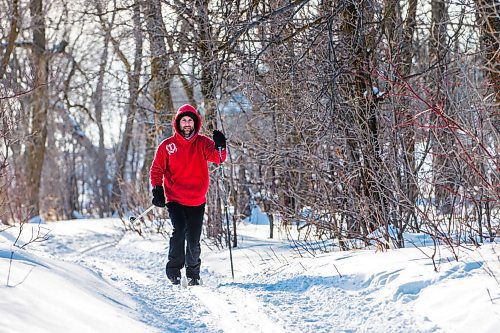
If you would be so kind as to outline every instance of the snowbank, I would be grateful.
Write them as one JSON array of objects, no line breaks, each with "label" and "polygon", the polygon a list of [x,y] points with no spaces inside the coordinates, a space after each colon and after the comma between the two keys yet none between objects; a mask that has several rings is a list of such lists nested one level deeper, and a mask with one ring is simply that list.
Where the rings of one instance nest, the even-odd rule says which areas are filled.
[{"label": "snowbank", "polygon": [[12,242],[12,237],[4,231],[0,236],[0,331],[5,333],[12,332],[48,332],[52,333],[83,332],[151,332],[151,328],[137,320],[134,313],[135,303],[125,294],[115,288],[88,269],[76,264],[64,262],[46,257],[40,257],[23,250],[9,246]]}]

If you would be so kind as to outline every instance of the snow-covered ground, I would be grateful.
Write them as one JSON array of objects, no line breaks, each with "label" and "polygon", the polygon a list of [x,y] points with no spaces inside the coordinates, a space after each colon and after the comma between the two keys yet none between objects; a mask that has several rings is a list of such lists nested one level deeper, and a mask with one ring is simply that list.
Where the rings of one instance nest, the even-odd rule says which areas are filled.
[{"label": "snow-covered ground", "polygon": [[[232,281],[228,250],[218,250],[204,243],[202,251],[202,270],[203,286],[184,289],[172,286],[166,280],[164,274],[168,240],[159,235],[143,238],[133,233],[123,233],[121,221],[114,219],[64,221],[42,225],[50,230],[50,239],[21,249],[11,247],[19,230],[12,228],[0,233],[0,332],[264,332],[500,332],[500,246],[490,243],[477,250],[461,250],[459,262],[445,249],[440,249],[437,273],[429,257],[433,253],[431,248],[412,248],[377,252],[370,250],[326,253],[315,256],[300,256],[286,239],[267,239],[268,225],[240,225],[238,230],[240,237],[239,247],[233,250],[235,277]],[[39,227],[32,224],[24,226],[22,238],[26,242]]]}]

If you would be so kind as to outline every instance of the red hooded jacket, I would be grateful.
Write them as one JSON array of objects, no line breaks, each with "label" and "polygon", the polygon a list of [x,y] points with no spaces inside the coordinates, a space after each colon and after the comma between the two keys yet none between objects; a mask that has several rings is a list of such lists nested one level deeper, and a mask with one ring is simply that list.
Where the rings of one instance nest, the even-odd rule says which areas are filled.
[{"label": "red hooded jacket", "polygon": [[[176,202],[188,206],[198,206],[206,202],[206,194],[208,190],[209,180],[208,162],[220,163],[220,159],[219,152],[215,149],[215,145],[212,139],[199,133],[202,123],[201,117],[193,106],[187,104],[180,107],[174,119],[173,124],[175,131],[174,135],[161,142],[157,149],[150,171],[151,186],[163,185],[167,202]],[[185,113],[195,113],[197,120],[195,123],[195,135],[188,140],[181,134],[178,127],[178,123]],[[224,162],[226,158],[226,150],[222,149],[222,156]]]}]

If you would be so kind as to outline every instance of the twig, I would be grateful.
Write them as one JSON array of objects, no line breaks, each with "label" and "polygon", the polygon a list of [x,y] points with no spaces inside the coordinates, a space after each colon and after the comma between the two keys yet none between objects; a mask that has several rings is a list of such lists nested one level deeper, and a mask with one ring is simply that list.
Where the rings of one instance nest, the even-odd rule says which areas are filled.
[{"label": "twig", "polygon": [[340,278],[341,277],[342,278],[343,277],[341,273],[339,271],[336,265],[333,263],[333,265],[337,272]]}]

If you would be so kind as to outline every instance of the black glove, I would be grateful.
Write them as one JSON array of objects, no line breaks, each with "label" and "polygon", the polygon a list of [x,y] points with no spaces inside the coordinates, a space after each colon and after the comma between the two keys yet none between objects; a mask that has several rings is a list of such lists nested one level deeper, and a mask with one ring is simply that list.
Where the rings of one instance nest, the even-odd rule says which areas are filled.
[{"label": "black glove", "polygon": [[152,202],[152,204],[158,207],[165,207],[166,203],[165,201],[164,190],[162,186],[160,185],[156,185],[152,190],[153,197]]},{"label": "black glove", "polygon": [[226,147],[226,139],[223,133],[217,130],[214,130],[213,133],[213,140],[215,144],[215,149],[218,150],[219,150],[219,148],[225,149]]}]

